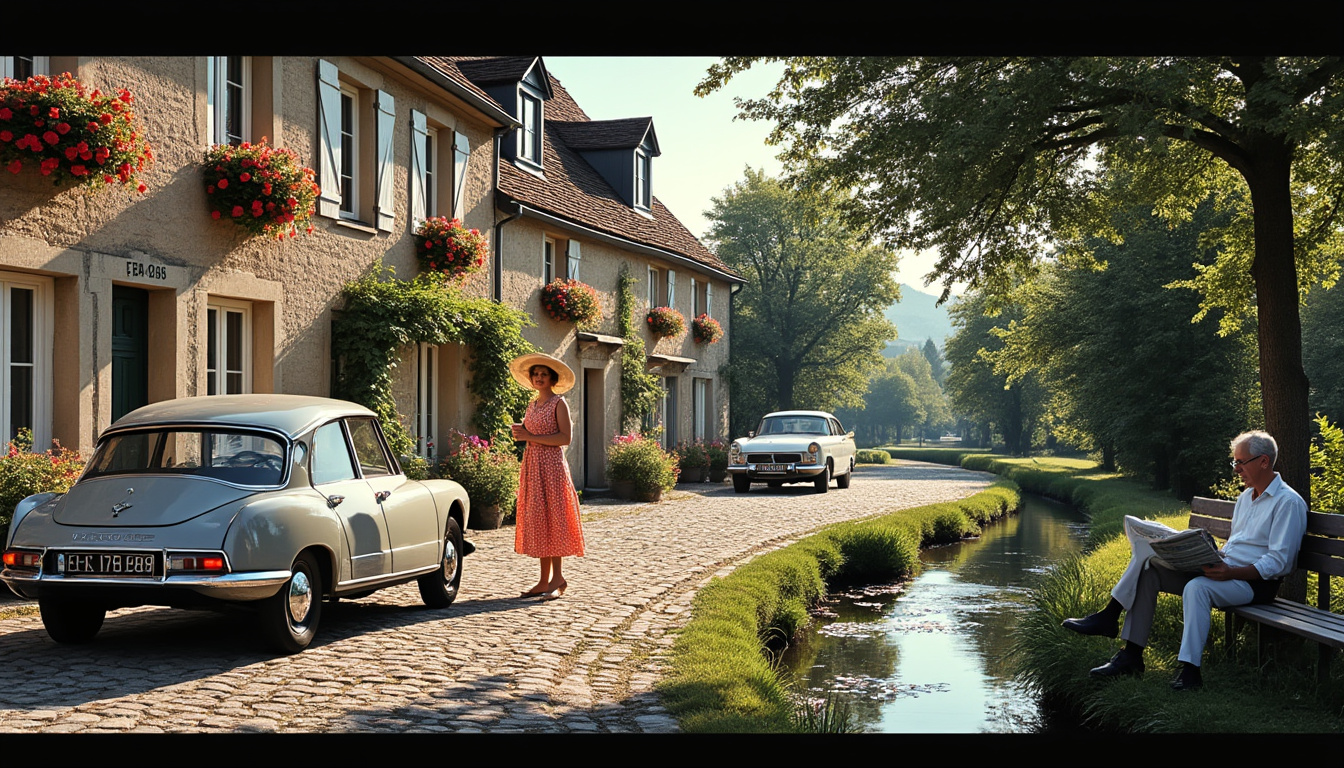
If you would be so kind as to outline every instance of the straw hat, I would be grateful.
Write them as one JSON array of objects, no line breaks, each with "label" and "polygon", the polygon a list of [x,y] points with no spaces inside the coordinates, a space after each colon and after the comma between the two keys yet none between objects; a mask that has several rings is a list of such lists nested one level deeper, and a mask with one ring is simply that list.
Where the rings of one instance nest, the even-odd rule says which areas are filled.
[{"label": "straw hat", "polygon": [[544,365],[555,371],[558,375],[558,379],[553,388],[554,393],[559,394],[566,392],[573,387],[576,381],[575,375],[571,368],[560,360],[550,355],[542,353],[532,353],[522,355],[514,359],[508,366],[513,377],[519,384],[528,389],[532,389],[529,372],[533,365]]}]

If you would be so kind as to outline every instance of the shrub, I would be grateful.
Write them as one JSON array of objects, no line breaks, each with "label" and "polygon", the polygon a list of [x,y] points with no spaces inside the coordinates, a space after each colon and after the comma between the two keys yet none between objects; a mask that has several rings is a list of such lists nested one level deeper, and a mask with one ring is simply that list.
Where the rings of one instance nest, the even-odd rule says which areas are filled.
[{"label": "shrub", "polygon": [[83,470],[84,462],[77,452],[61,447],[58,441],[53,440],[53,448],[43,453],[32,452],[33,437],[31,431],[25,428],[8,444],[6,453],[0,459],[0,528],[7,527],[15,508],[20,501],[30,495],[46,492],[65,493]]},{"label": "shrub", "polygon": [[697,441],[689,443],[682,443],[677,446],[675,453],[677,457],[679,466],[682,470],[709,467],[709,455],[705,446]]},{"label": "shrub", "polygon": [[859,449],[856,454],[857,463],[864,464],[888,464],[891,460],[890,454],[885,451],[869,449]]},{"label": "shrub", "polygon": [[443,275],[452,280],[459,280],[481,268],[484,264],[489,252],[488,240],[477,230],[465,228],[459,219],[450,219],[441,216],[428,218],[420,224],[415,233],[416,253],[422,270]]},{"label": "shrub", "polygon": [[679,473],[679,468],[676,457],[664,450],[655,439],[636,432],[615,436],[607,450],[607,476],[613,482],[631,482],[637,493],[648,493],[656,489],[669,490],[674,487]]},{"label": "shrub", "polygon": [[683,334],[685,329],[684,319],[680,312],[669,307],[655,307],[650,310],[646,317],[646,323],[651,333],[656,339],[677,337]]},{"label": "shrub", "polygon": [[1344,429],[1337,425],[1332,425],[1326,416],[1318,415],[1315,420],[1319,432],[1320,444],[1312,443],[1309,448],[1310,464],[1313,471],[1312,486],[1312,506],[1315,511],[1344,513]]},{"label": "shrub", "polygon": [[114,95],[104,94],[98,89],[90,90],[67,72],[55,77],[38,75],[21,82],[7,79],[0,81],[0,161],[11,173],[18,174],[25,165],[30,165],[57,184],[72,180],[81,185],[95,189],[106,184],[119,183],[143,193],[147,187],[138,181],[138,174],[152,159],[151,149],[134,123],[134,98],[128,90],[121,89]]},{"label": "shrub", "polygon": [[694,340],[698,343],[717,343],[724,334],[718,321],[705,314],[701,314],[692,321],[692,331]]},{"label": "shrub", "polygon": [[588,327],[596,324],[601,318],[601,309],[596,291],[590,286],[577,280],[558,278],[543,287],[541,293],[542,307],[552,319],[563,322],[571,322],[581,327]]},{"label": "shrub", "polygon": [[300,227],[310,234],[314,228],[308,223],[314,214],[319,188],[314,181],[314,170],[303,166],[294,151],[269,146],[264,138],[258,143],[243,142],[240,146],[216,145],[207,150],[202,167],[212,218],[233,221],[253,235],[262,235],[279,239],[296,236]]},{"label": "shrub", "polygon": [[723,442],[719,440],[715,440],[708,443],[705,447],[708,458],[708,465],[710,470],[715,472],[726,471],[729,463],[729,456],[727,448]]},{"label": "shrub", "polygon": [[439,460],[432,473],[434,477],[453,480],[461,484],[466,491],[473,507],[507,506],[516,498],[520,469],[519,461],[513,453],[474,435],[468,435],[452,430],[447,441],[447,453]]}]

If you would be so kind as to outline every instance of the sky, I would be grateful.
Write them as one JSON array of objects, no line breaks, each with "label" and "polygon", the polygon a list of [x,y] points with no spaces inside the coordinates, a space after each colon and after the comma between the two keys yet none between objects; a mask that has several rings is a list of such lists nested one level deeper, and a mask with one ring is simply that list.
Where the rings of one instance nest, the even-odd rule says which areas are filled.
[{"label": "sky", "polygon": [[[654,165],[654,194],[695,235],[702,238],[708,225],[703,213],[710,208],[712,199],[743,178],[747,166],[778,176],[783,167],[776,157],[779,149],[766,144],[770,123],[735,119],[734,96],[754,98],[765,95],[776,82],[783,65],[754,68],[734,77],[725,88],[701,99],[692,92],[716,58],[708,56],[618,57],[546,57],[545,66],[593,120],[652,116],[661,152]],[[900,252],[897,280],[928,293],[939,293],[938,283],[925,288],[922,277],[933,267],[933,255]]]}]

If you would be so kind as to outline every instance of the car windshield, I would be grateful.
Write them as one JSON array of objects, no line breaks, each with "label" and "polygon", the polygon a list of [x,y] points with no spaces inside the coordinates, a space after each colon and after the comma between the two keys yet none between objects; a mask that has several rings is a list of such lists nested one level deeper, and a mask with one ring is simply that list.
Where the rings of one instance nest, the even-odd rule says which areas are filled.
[{"label": "car windshield", "polygon": [[284,473],[284,445],[277,439],[267,435],[237,431],[214,431],[167,429],[118,433],[102,441],[89,462],[84,479],[109,475],[144,474],[173,474],[213,478],[236,484],[262,486],[279,485]]},{"label": "car windshield", "polygon": [[824,435],[828,434],[825,420],[819,417],[803,416],[771,416],[763,419],[756,435],[778,435],[793,434]]}]

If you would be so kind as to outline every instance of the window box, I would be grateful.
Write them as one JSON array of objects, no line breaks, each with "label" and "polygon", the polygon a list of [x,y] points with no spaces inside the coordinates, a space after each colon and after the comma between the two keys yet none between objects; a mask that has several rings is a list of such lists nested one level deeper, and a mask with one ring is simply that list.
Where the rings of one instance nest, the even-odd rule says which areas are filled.
[{"label": "window box", "polygon": [[264,140],[256,144],[244,142],[239,146],[217,145],[207,150],[202,167],[212,218],[231,220],[252,234],[282,239],[285,235],[296,236],[301,226],[308,234],[314,230],[309,221],[314,214],[319,192],[312,169],[302,166],[293,152],[287,149],[270,147]]},{"label": "window box", "polygon": [[664,306],[651,309],[646,317],[646,323],[652,335],[657,339],[679,337],[685,332],[685,318],[676,310]]}]

